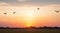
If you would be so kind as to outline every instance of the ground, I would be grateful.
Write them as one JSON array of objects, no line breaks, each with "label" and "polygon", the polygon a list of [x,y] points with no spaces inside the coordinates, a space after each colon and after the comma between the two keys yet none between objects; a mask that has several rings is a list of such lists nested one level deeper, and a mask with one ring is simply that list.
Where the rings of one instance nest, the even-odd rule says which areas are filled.
[{"label": "ground", "polygon": [[0,33],[60,33],[60,29],[0,29]]}]

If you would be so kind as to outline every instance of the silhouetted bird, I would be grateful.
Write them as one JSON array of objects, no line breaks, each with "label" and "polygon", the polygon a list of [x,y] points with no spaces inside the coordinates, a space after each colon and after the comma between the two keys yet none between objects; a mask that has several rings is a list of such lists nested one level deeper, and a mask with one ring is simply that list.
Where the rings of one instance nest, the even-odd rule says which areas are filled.
[{"label": "silhouetted bird", "polygon": [[39,10],[41,8],[36,8]]},{"label": "silhouetted bird", "polygon": [[14,15],[16,12],[13,12]]},{"label": "silhouetted bird", "polygon": [[6,15],[8,13],[3,13]]},{"label": "silhouetted bird", "polygon": [[60,11],[58,10],[59,11],[55,10],[55,12],[59,13]]}]

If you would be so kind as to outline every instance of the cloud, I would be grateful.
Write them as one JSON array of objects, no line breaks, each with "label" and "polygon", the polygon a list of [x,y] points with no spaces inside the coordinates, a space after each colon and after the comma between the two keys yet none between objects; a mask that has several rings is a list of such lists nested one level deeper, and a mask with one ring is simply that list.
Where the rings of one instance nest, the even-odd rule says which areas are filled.
[{"label": "cloud", "polygon": [[17,2],[17,0],[0,0],[0,2]]},{"label": "cloud", "polygon": [[28,1],[25,3],[29,3],[27,2],[32,3],[60,3],[60,0],[0,0],[0,2],[11,2],[9,3],[14,2],[18,3],[18,1],[23,2],[24,1]]},{"label": "cloud", "polygon": [[17,0],[20,2],[24,2],[29,0]]},{"label": "cloud", "polygon": [[8,3],[2,2],[0,2],[0,6],[8,6]]},{"label": "cloud", "polygon": [[38,5],[45,5],[56,4],[60,4],[60,0],[29,0],[27,3]]},{"label": "cloud", "polygon": [[43,6],[42,5],[44,6],[47,5],[56,4],[60,4],[60,0],[0,0],[0,2],[8,3],[8,4],[16,6],[16,5],[19,6],[24,5],[22,6],[27,5],[35,5],[33,6],[37,5],[41,6],[39,5]]}]

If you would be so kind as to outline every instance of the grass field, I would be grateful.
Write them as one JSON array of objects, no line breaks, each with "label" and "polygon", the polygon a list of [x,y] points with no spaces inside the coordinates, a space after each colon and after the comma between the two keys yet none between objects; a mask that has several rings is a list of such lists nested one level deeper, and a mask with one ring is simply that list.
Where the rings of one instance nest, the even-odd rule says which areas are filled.
[{"label": "grass field", "polygon": [[0,33],[60,33],[60,29],[0,29]]}]

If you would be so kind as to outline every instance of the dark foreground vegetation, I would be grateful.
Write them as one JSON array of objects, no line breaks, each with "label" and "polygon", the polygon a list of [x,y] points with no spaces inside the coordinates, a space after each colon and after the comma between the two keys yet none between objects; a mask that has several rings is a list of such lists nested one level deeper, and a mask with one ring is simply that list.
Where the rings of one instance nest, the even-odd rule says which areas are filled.
[{"label": "dark foreground vegetation", "polygon": [[30,26],[32,27],[20,28],[14,28],[4,27],[0,27],[0,33],[60,33],[60,27],[45,27],[47,26],[41,27],[34,27]]},{"label": "dark foreground vegetation", "polygon": [[0,29],[29,29],[27,28],[34,29],[60,29],[60,27],[49,27],[45,26],[43,27],[39,27],[29,26],[31,27],[20,28],[16,27],[18,28],[6,27],[0,27]]}]

